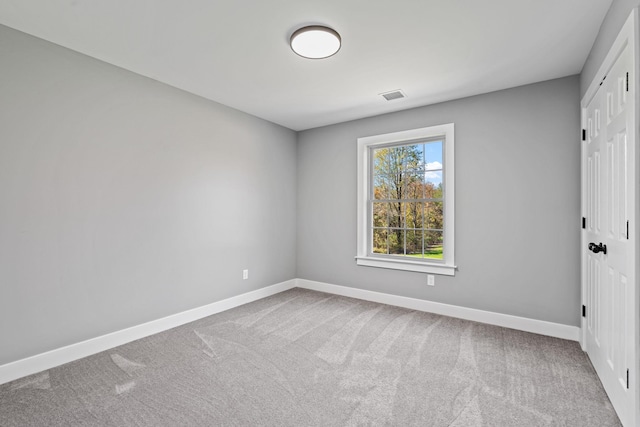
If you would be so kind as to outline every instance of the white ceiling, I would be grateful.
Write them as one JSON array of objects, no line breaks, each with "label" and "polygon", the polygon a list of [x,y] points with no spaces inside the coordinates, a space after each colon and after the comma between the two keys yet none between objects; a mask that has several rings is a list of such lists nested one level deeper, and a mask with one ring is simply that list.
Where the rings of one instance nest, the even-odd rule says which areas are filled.
[{"label": "white ceiling", "polygon": [[[301,130],[580,73],[611,0],[188,0],[1,0],[0,5],[0,23],[143,75],[296,130]],[[343,46],[336,56],[322,60],[303,59],[292,52],[288,44],[289,35],[303,24],[325,24],[337,30],[342,36]],[[377,94],[401,88],[408,96],[404,100],[386,101]]]}]

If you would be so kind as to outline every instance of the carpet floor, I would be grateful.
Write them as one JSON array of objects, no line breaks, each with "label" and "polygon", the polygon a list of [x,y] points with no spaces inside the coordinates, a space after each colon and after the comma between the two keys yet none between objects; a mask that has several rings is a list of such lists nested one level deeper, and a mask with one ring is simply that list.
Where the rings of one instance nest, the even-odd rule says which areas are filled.
[{"label": "carpet floor", "polygon": [[300,289],[294,289],[222,313],[0,386],[0,426],[345,426],[368,425],[473,427],[478,426],[620,426],[619,421],[588,359],[575,342],[359,300]]}]

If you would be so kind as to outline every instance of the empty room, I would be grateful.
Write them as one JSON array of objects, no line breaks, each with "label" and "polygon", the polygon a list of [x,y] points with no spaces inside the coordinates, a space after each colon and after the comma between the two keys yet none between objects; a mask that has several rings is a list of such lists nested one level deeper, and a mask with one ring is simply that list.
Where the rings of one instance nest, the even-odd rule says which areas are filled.
[{"label": "empty room", "polygon": [[639,0],[397,0],[152,1],[2,0],[0,4],[0,426],[37,426],[640,426],[639,151],[638,136]]}]

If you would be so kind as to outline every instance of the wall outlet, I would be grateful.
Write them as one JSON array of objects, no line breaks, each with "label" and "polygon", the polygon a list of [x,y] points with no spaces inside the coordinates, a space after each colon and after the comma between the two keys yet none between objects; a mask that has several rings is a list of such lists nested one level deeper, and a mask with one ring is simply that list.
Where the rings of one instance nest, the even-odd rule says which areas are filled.
[{"label": "wall outlet", "polygon": [[249,276],[249,271],[248,269],[244,269],[242,273],[243,277],[243,280],[247,280]]},{"label": "wall outlet", "polygon": [[430,274],[428,275],[427,276],[427,285],[430,286],[435,286],[435,276]]}]

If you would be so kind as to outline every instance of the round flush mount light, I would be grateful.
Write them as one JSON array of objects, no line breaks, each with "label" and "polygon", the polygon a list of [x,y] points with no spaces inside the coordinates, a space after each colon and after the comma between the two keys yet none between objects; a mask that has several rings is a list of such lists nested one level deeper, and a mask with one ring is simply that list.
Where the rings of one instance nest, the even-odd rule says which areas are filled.
[{"label": "round flush mount light", "polygon": [[338,52],[341,46],[341,37],[336,31],[330,28],[323,26],[314,25],[300,28],[293,33],[290,39],[290,45],[293,51],[300,56],[311,59],[320,59],[329,57]]}]

